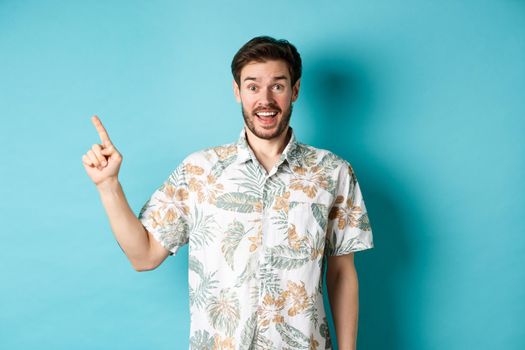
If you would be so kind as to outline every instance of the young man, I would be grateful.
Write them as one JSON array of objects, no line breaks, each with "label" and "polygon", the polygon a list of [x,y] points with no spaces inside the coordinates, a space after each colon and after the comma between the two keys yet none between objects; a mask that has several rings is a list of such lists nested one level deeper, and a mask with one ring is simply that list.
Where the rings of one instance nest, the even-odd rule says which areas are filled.
[{"label": "young man", "polygon": [[358,310],[358,281],[352,253],[373,247],[372,234],[363,198],[355,175],[349,163],[330,152],[299,143],[289,125],[293,104],[298,98],[301,74],[301,58],[295,47],[285,40],[278,40],[268,37],[256,37],[242,47],[232,60],[233,88],[236,99],[241,105],[245,124],[237,142],[196,152],[188,156],[146,202],[137,218],[129,207],[117,177],[122,157],[111,142],[106,131],[96,115],[93,120],[103,144],[96,144],[82,157],[85,169],[97,187],[117,240],[135,269],[141,271],[154,269],[183,245],[189,243],[189,282],[191,316],[190,349],[327,349],[331,346],[322,295],[322,270],[327,264],[327,286],[340,350],[356,348]]}]

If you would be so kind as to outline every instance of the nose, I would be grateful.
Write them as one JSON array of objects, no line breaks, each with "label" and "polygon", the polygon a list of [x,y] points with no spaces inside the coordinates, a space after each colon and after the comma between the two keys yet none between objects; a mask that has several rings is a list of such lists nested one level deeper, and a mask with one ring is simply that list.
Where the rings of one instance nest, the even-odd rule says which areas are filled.
[{"label": "nose", "polygon": [[267,87],[262,91],[260,100],[261,104],[266,105],[274,103],[275,101],[273,97],[273,92],[271,89],[271,87]]}]

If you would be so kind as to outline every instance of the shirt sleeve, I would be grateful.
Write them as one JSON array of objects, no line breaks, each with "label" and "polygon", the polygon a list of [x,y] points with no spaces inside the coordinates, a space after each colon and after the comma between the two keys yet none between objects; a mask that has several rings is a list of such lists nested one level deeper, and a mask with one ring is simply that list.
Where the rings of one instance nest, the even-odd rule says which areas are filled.
[{"label": "shirt sleeve", "polygon": [[336,196],[334,203],[329,213],[329,218],[327,227],[326,246],[325,250],[327,256],[337,256],[367,249],[373,248],[373,237],[367,211],[360,187],[354,172],[350,164],[346,162],[341,168],[339,173]]},{"label": "shirt sleeve", "polygon": [[161,245],[170,251],[170,255],[176,254],[179,248],[188,243],[189,237],[190,215],[189,192],[185,174],[185,169],[182,162],[170,175],[166,181],[157,189],[143,206],[138,216],[139,220],[143,225]]}]

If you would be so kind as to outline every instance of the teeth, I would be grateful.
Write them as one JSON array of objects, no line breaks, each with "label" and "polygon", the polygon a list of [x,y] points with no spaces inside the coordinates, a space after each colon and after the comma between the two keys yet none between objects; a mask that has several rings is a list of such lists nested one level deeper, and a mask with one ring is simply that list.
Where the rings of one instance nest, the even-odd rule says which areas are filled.
[{"label": "teeth", "polygon": [[272,116],[276,115],[276,112],[258,112],[260,113],[255,113],[259,116]]}]

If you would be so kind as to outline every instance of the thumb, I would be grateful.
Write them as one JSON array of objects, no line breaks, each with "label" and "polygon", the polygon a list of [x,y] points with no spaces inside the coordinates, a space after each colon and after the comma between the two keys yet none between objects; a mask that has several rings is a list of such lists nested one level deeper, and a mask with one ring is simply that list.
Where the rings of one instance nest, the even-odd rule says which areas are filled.
[{"label": "thumb", "polygon": [[103,148],[102,150],[101,148],[101,154],[108,156],[112,154],[116,151],[113,145],[111,145],[111,146]]}]

